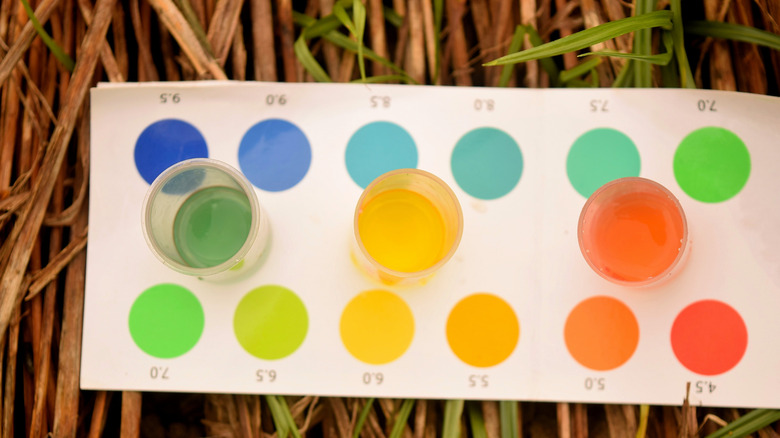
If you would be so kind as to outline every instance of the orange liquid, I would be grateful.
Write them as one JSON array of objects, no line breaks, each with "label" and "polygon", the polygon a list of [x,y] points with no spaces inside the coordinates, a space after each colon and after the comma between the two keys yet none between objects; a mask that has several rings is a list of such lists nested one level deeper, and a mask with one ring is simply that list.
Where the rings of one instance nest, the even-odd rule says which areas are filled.
[{"label": "orange liquid", "polygon": [[[608,277],[619,281],[636,282],[646,281],[664,273],[678,259],[684,237],[684,219],[678,205],[666,194],[651,186],[632,192],[615,193],[608,199],[593,201],[585,215],[581,238],[581,246],[592,266]],[[650,183],[635,183],[641,185]]]}]

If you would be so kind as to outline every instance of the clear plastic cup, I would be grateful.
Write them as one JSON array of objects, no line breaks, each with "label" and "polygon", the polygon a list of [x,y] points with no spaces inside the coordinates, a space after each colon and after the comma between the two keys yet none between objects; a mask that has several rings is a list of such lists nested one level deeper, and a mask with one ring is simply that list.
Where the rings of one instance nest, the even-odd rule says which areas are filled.
[{"label": "clear plastic cup", "polygon": [[358,201],[354,216],[355,249],[353,254],[358,264],[371,276],[388,285],[411,285],[423,283],[452,257],[458,247],[463,231],[463,219],[461,207],[455,195],[448,185],[431,173],[416,169],[400,169],[383,174],[366,187]]},{"label": "clear plastic cup", "polygon": [[589,197],[581,212],[578,225],[578,239],[581,252],[587,262],[596,273],[610,282],[626,286],[643,286],[656,285],[672,277],[682,266],[690,248],[687,223],[684,211],[677,198],[661,184],[645,178],[628,177],[612,181],[602,186]]},{"label": "clear plastic cup", "polygon": [[211,159],[197,158],[180,162],[163,171],[151,185],[144,200],[142,211],[142,228],[149,247],[158,259],[177,272],[210,280],[222,280],[240,276],[252,271],[256,268],[268,244],[270,231],[269,220],[258,202],[254,189],[240,172],[225,163]]}]

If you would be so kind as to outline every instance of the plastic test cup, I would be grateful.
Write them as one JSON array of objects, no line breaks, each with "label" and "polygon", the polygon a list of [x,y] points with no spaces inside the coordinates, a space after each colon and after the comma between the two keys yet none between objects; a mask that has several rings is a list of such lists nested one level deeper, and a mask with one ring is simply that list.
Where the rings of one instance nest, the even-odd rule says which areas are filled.
[{"label": "plastic test cup", "polygon": [[685,214],[677,198],[663,186],[651,180],[637,177],[628,177],[612,181],[602,186],[592,194],[583,207],[578,223],[578,237],[580,249],[586,261],[597,274],[613,283],[628,286],[648,286],[669,279],[681,268],[690,246]]},{"label": "plastic test cup", "polygon": [[144,200],[142,222],[144,235],[151,250],[165,265],[178,272],[211,280],[221,280],[239,276],[253,271],[268,244],[270,229],[268,218],[260,206],[253,188],[241,173],[223,162],[211,159],[196,158],[180,162],[163,171],[151,185]]},{"label": "plastic test cup", "polygon": [[389,285],[411,285],[423,283],[450,259],[458,247],[463,232],[463,219],[461,207],[455,195],[448,185],[431,173],[416,169],[400,169],[383,174],[366,187],[358,201],[354,216],[354,229],[356,248],[353,253],[357,262],[370,275]]}]

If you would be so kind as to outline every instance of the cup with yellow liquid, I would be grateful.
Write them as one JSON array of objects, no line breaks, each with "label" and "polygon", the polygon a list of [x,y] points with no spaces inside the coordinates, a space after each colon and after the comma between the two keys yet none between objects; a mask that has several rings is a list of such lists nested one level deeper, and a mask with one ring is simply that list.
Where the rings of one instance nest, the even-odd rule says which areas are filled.
[{"label": "cup with yellow liquid", "polygon": [[439,178],[428,172],[416,169],[399,169],[381,175],[365,188],[357,204],[354,217],[354,229],[356,248],[353,253],[358,263],[370,275],[387,285],[409,285],[422,284],[451,258],[459,244],[463,229],[463,217],[460,204],[451,188]]},{"label": "cup with yellow liquid", "polygon": [[597,274],[610,282],[626,286],[643,286],[656,285],[668,279],[681,269],[690,247],[686,217],[679,201],[669,190],[655,181],[638,177],[625,177],[608,182],[593,193],[586,202],[581,212],[578,225],[578,240],[581,251],[586,261]]},{"label": "cup with yellow liquid", "polygon": [[145,198],[142,210],[142,225],[147,244],[156,257],[170,268],[181,273],[206,279],[219,281],[244,275],[256,267],[268,244],[270,230],[268,218],[259,203],[253,188],[241,173],[225,163],[213,159],[197,158],[180,162],[163,171],[151,185]]}]

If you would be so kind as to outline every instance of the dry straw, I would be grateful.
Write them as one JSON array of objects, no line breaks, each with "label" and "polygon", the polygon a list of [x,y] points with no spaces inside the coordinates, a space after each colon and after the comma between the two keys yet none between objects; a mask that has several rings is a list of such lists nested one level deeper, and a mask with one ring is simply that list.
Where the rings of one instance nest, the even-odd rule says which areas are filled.
[{"label": "dry straw", "polygon": [[[149,436],[339,436],[392,437],[633,436],[704,436],[729,423],[734,437],[762,427],[759,437],[779,436],[778,411],[695,408],[686,402],[676,407],[533,403],[525,402],[405,400],[226,395],[81,392],[78,385],[87,231],[89,140],[87,90],[98,81],[131,81],[221,79],[277,81],[360,81],[489,86],[691,86],[777,95],[780,88],[780,3],[774,0],[651,1],[595,0],[337,0],[294,2],[290,0],[45,0],[29,1],[40,26],[33,26],[23,1],[0,1],[0,337],[0,437]],[[483,66],[507,54],[504,67]],[[601,52],[598,58],[577,58],[585,52]],[[72,72],[65,60],[75,59]],[[687,388],[680,388],[681,403]]]}]

